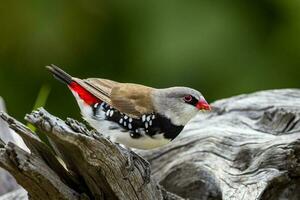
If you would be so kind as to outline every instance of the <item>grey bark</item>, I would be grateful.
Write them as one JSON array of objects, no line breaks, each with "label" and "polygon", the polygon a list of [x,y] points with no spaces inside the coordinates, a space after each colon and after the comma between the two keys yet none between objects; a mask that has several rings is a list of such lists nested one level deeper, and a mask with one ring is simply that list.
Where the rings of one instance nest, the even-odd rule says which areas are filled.
[{"label": "grey bark", "polygon": [[28,196],[27,191],[22,188],[18,188],[20,189],[17,189],[11,192],[7,193],[4,195],[0,196],[0,200],[27,200],[28,198]]},{"label": "grey bark", "polygon": [[152,163],[152,174],[167,190],[190,199],[220,199],[253,200],[257,199],[272,200],[296,200],[300,199],[300,115],[300,90],[296,89],[257,92],[249,95],[243,95],[218,101],[213,104],[213,112],[200,115],[187,126],[185,130],[176,141],[164,148],[151,152],[145,152],[144,157]]},{"label": "grey bark", "polygon": [[6,114],[1,114],[1,117],[9,124],[10,128],[17,132],[23,139],[32,153],[29,153],[12,143],[5,144],[3,141],[0,145],[0,166],[9,171],[16,179],[28,192],[30,199],[68,199],[72,200],[79,199],[180,199],[180,198],[170,194],[162,189],[152,178],[148,184],[144,185],[143,177],[145,169],[141,162],[135,162],[132,172],[126,168],[128,159],[129,151],[111,142],[96,132],[87,130],[83,125],[70,118],[65,122],[51,115],[43,109],[39,109],[31,114],[26,116],[26,120],[34,125],[41,131],[47,134],[52,145],[53,150],[46,145],[30,130],[22,124]]},{"label": "grey bark", "polygon": [[[0,119],[0,127],[1,133],[0,138],[6,143],[10,142],[9,141],[13,142],[14,140],[14,139],[11,133],[10,132],[8,125],[4,121]],[[6,112],[6,109],[4,101],[0,96],[0,111],[2,111]]]},{"label": "grey bark", "polygon": [[[16,144],[20,147],[28,151],[30,151],[29,150],[24,143],[21,137],[8,127],[7,123],[5,123],[1,118],[0,121],[0,132],[1,130],[0,138],[6,143],[11,142]],[[0,112],[6,112],[6,109],[4,100],[0,97]]]},{"label": "grey bark", "polygon": [[[34,124],[50,138],[54,150],[50,149],[21,124],[6,115],[2,115],[12,128],[18,132],[24,140],[32,153],[27,153],[13,144],[2,145],[0,152],[0,165],[12,173],[18,181],[28,192],[32,199],[40,199],[41,195],[45,199],[78,199],[82,198],[111,199],[158,199],[177,198],[197,199],[252,200],[256,199],[271,200],[295,200],[300,198],[300,90],[296,89],[266,91],[244,95],[218,101],[214,103],[212,112],[199,114],[171,144],[159,149],[151,151],[138,151],[151,163],[152,175],[150,184],[143,186],[142,175],[145,169],[138,161],[133,172],[128,174],[126,168],[128,152],[107,140],[97,133],[92,131],[88,131],[84,126],[70,119],[65,123],[43,110],[28,115],[26,119]],[[57,159],[58,155],[62,159],[69,170],[65,170]],[[158,187],[155,180],[166,189]],[[124,179],[127,174],[128,178]]]},{"label": "grey bark", "polygon": [[[3,169],[0,168],[0,195],[4,194],[8,192],[18,188],[19,187],[15,180],[8,172]],[[8,141],[15,142],[11,131],[6,123],[0,118],[0,138],[7,143]],[[6,111],[5,104],[2,98],[0,96],[0,111]]]}]

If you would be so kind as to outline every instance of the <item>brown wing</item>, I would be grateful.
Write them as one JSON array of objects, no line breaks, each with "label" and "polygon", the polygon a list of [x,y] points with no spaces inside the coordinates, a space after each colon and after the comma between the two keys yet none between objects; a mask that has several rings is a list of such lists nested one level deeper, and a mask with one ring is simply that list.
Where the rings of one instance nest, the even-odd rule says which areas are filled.
[{"label": "brown wing", "polygon": [[122,83],[117,82],[106,79],[99,79],[93,78],[81,80],[82,79],[73,78],[76,82],[82,86],[98,98],[109,104],[113,107],[121,112],[126,114],[132,117],[137,118],[141,117],[143,114],[152,113],[154,110],[150,95],[153,89],[153,88],[148,87],[136,84]]},{"label": "brown wing", "polygon": [[113,88],[112,89],[110,98],[112,106],[122,112],[130,115],[134,117],[140,117],[144,114],[148,114],[154,112],[153,104],[151,100],[152,99],[150,95],[151,95],[153,88],[148,87],[136,84],[130,84],[126,83],[128,84],[121,84]]}]

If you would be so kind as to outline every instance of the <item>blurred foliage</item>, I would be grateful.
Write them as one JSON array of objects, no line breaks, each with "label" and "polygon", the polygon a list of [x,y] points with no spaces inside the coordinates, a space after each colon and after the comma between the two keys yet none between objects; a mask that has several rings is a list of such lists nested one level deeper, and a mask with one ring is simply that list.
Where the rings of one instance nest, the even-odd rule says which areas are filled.
[{"label": "blurred foliage", "polygon": [[[40,89],[39,94],[38,92],[37,98],[34,105],[33,110],[37,109],[41,107],[45,107],[46,105],[47,100],[51,90],[49,86],[47,85],[43,85]],[[39,138],[43,141],[51,148],[53,147],[51,145],[48,138],[45,133],[41,132],[38,131],[35,126],[29,123],[27,123],[28,128],[29,128],[38,135]]]},{"label": "blurred foliage", "polygon": [[[40,90],[37,96],[37,98],[34,105],[33,110],[35,110],[41,107],[45,107],[47,102],[47,100],[51,90],[49,86],[47,85],[43,85]],[[32,131],[36,131],[36,129],[32,124],[28,123],[27,125]]]},{"label": "blurred foliage", "polygon": [[71,94],[65,86],[53,79],[43,66],[53,63],[63,68],[72,75],[79,77],[103,77],[125,82],[135,82],[157,87],[165,87],[179,85],[189,86],[200,90],[205,96],[210,101],[238,94],[274,88],[299,87],[300,67],[300,1],[259,0],[217,1],[201,0],[181,1],[177,0],[171,1],[162,0],[158,1],[130,1],[64,0],[40,1],[36,0],[20,1],[0,1],[0,96],[6,99],[9,112],[21,120],[25,113],[31,111],[42,85],[49,84],[52,88],[46,107],[51,112],[62,117],[70,116],[79,117],[78,108]]}]

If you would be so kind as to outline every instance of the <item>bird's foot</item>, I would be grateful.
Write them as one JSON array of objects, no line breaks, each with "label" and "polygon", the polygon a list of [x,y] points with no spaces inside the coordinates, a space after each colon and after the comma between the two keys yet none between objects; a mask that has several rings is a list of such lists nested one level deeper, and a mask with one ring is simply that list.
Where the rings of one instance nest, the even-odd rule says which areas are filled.
[{"label": "bird's foot", "polygon": [[133,151],[129,149],[128,153],[128,157],[126,169],[130,172],[134,170],[135,163],[140,163],[143,169],[144,169],[143,180],[143,186],[148,184],[149,182],[150,184],[150,180],[151,172],[150,163],[142,157]]},{"label": "bird's foot", "polygon": [[143,176],[143,185],[141,186],[147,185],[150,181],[151,172],[150,163],[142,157],[130,149],[129,148],[125,148],[121,145],[118,143],[116,143],[117,147],[122,151],[126,150],[127,156],[127,164],[126,169],[128,173],[124,176],[124,179],[128,179],[130,173],[134,171],[135,164],[138,163],[139,163],[141,167],[143,168],[138,170],[143,170],[144,172],[142,176]]},{"label": "bird's foot", "polygon": [[87,128],[83,123],[79,122],[78,121],[71,118],[67,118],[66,122],[65,122],[73,131],[85,134],[86,135],[91,136],[91,134]]}]

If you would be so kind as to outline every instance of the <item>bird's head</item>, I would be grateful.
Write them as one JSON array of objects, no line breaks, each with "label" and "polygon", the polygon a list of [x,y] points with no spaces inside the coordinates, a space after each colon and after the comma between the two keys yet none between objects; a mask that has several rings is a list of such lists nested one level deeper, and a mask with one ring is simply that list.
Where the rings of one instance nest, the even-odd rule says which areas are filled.
[{"label": "bird's head", "polygon": [[153,97],[152,95],[155,110],[160,114],[170,119],[174,125],[179,125],[183,126],[187,124],[189,120],[193,118],[199,111],[208,110],[212,109],[208,103],[207,103],[202,94],[198,91],[191,88],[185,87],[171,87],[173,88],[160,89],[156,89],[153,93]]}]

